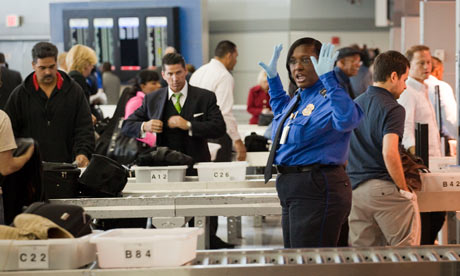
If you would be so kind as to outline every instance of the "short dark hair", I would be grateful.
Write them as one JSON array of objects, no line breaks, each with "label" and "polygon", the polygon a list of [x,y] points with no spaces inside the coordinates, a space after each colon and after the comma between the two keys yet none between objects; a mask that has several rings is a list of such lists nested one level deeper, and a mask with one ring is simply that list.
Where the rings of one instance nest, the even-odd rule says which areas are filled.
[{"label": "short dark hair", "polygon": [[162,62],[163,66],[162,67],[162,71],[165,71],[165,65],[173,65],[180,64],[183,68],[187,68],[185,66],[185,60],[182,55],[181,55],[178,53],[171,53],[167,54],[163,57]]},{"label": "short dark hair", "polygon": [[34,63],[38,60],[36,59],[41,59],[49,57],[54,57],[57,61],[58,51],[57,47],[54,44],[47,42],[40,42],[36,44],[35,45],[32,50],[32,58]]},{"label": "short dark hair", "polygon": [[362,53],[360,50],[352,47],[344,47],[338,50],[339,54],[338,53],[337,61],[344,58],[351,56],[359,55],[361,58]]},{"label": "short dark hair", "polygon": [[224,40],[219,42],[215,49],[215,56],[221,58],[225,57],[228,53],[234,53],[236,50],[236,44],[228,40]]},{"label": "short dark hair", "polygon": [[396,72],[399,78],[406,73],[407,69],[411,67],[408,59],[403,55],[399,52],[395,51],[388,51],[383,53],[382,53],[377,56],[374,62],[374,69],[373,78],[375,82],[386,82],[389,77],[390,77],[392,72]]},{"label": "short dark hair", "polygon": [[430,48],[428,46],[422,45],[417,45],[410,47],[406,52],[406,56],[409,61],[410,62],[411,62],[414,54],[419,51],[430,51]]},{"label": "short dark hair", "polygon": [[137,92],[142,90],[140,86],[141,84],[145,84],[144,85],[148,82],[153,81],[160,81],[160,79],[159,74],[155,71],[147,69],[144,69],[139,72],[135,79],[135,83],[133,87],[134,89],[131,90],[130,93],[131,96],[135,96]]},{"label": "short dark hair", "polygon": [[138,75],[137,76],[136,80],[139,85],[141,84],[145,84],[150,81],[159,81],[159,75],[156,71],[147,69],[143,69],[145,70],[140,71]]},{"label": "short dark hair", "polygon": [[286,66],[288,73],[289,78],[291,82],[295,85],[295,82],[291,74],[290,69],[289,61],[294,51],[298,46],[303,45],[310,46],[314,46],[314,49],[317,56],[319,56],[322,45],[321,42],[313,38],[309,37],[305,37],[297,40],[290,46],[287,56],[286,62]]},{"label": "short dark hair", "polygon": [[112,64],[109,62],[104,62],[102,65],[102,72],[108,72],[112,71]]},{"label": "short dark hair", "polygon": [[5,63],[6,59],[5,61],[5,55],[4,54],[0,52],[0,63]]}]

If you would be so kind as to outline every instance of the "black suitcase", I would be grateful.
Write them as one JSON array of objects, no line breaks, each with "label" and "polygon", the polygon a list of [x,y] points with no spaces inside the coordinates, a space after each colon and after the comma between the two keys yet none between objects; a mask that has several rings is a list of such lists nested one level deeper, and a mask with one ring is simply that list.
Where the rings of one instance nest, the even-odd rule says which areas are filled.
[{"label": "black suitcase", "polygon": [[43,181],[46,197],[50,199],[71,198],[76,198],[79,194],[79,184],[78,180],[81,172],[76,165],[67,163],[43,162]]},{"label": "black suitcase", "polygon": [[24,212],[38,215],[47,218],[68,231],[75,237],[80,237],[92,233],[91,224],[92,217],[85,213],[84,209],[80,206],[68,204],[64,204],[43,202],[35,202],[28,207]]}]

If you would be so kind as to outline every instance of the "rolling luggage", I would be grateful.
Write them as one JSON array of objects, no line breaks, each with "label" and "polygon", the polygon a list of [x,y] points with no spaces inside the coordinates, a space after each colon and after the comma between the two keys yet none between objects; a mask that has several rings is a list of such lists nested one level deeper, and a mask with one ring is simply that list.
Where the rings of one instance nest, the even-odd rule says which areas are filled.
[{"label": "rolling luggage", "polygon": [[46,197],[50,199],[71,198],[76,198],[79,194],[79,184],[78,180],[81,172],[76,165],[67,163],[43,162],[43,180]]}]

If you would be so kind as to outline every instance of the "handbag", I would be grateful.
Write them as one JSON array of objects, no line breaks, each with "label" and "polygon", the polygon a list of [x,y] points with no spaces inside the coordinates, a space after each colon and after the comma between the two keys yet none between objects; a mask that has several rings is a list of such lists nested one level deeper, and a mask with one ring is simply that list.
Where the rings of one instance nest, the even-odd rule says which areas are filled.
[{"label": "handbag", "polygon": [[128,170],[124,168],[121,164],[103,155],[93,154],[91,159],[87,167],[79,179],[83,196],[96,197],[116,197],[121,195],[121,192],[124,188],[128,179]]},{"label": "handbag", "polygon": [[121,131],[121,129],[124,119],[120,118],[113,132],[108,148],[106,155],[110,158],[120,163],[120,164],[129,165],[135,161],[138,154],[148,149],[149,147],[148,145],[139,141],[135,138],[129,137],[124,135]]},{"label": "handbag", "polygon": [[66,163],[50,162],[43,162],[43,183],[46,196],[50,199],[72,198],[76,198],[79,194],[79,183],[78,181],[81,171],[75,164]]},{"label": "handbag", "polygon": [[69,204],[64,204],[44,202],[35,202],[28,207],[24,212],[25,213],[35,214],[47,218],[66,230],[72,234],[75,238],[83,236],[92,233],[91,224],[92,217],[85,213],[84,209],[80,206]]},{"label": "handbag", "polygon": [[422,172],[429,172],[428,167],[424,164],[422,159],[418,156],[414,155],[401,146],[400,149],[400,153],[402,164],[407,185],[414,191],[420,191],[422,187],[421,179],[420,174]]},{"label": "handbag", "polygon": [[272,121],[274,117],[274,114],[272,113],[265,114],[261,113],[259,116],[258,123],[259,126],[268,126]]},{"label": "handbag", "polygon": [[246,145],[247,152],[255,152],[268,151],[268,139],[263,136],[259,135],[254,132],[251,132],[251,134],[245,137],[244,141],[245,147]]}]

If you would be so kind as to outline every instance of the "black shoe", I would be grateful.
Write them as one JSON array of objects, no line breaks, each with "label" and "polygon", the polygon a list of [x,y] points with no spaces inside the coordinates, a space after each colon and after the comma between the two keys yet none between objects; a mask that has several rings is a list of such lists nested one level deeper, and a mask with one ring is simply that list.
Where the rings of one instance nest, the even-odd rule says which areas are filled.
[{"label": "black shoe", "polygon": [[233,244],[227,243],[221,240],[219,237],[215,236],[211,236],[210,239],[210,249],[216,249],[229,248],[233,248],[236,246]]}]

